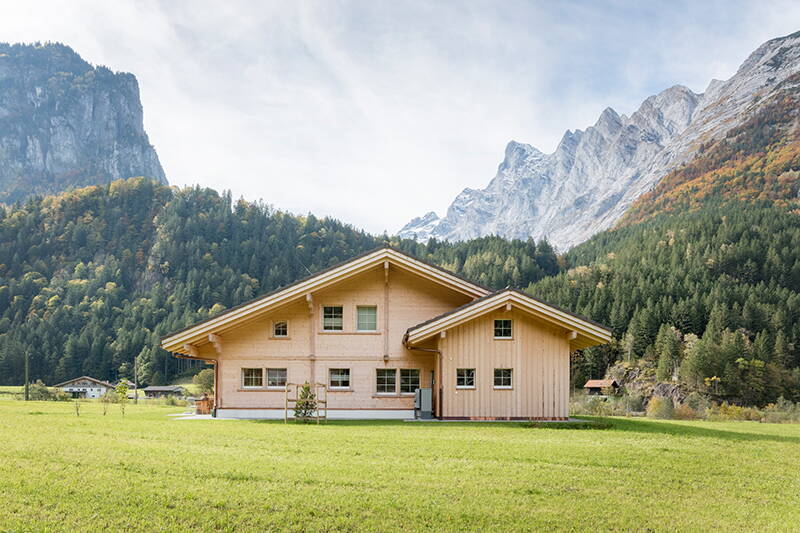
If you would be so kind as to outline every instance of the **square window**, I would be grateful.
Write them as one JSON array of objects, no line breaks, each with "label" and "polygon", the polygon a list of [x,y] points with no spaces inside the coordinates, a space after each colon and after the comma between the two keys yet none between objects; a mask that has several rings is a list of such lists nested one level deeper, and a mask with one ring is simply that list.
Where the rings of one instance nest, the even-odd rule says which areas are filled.
[{"label": "square window", "polygon": [[343,306],[323,306],[323,331],[343,331]]},{"label": "square window", "polygon": [[377,310],[376,306],[357,306],[357,331],[377,331]]},{"label": "square window", "polygon": [[287,380],[287,368],[267,368],[267,386],[270,388],[284,388],[286,384]]},{"label": "square window", "polygon": [[248,388],[259,388],[263,386],[263,372],[261,368],[242,368],[242,383],[243,387]]},{"label": "square window", "polygon": [[513,370],[506,368],[504,369],[494,369],[494,388],[507,389],[511,389],[513,384],[512,379]]},{"label": "square window", "polygon": [[512,338],[512,319],[495,319],[494,322],[494,338],[503,339]]},{"label": "square window", "polygon": [[400,369],[400,393],[414,393],[420,386],[420,369]]},{"label": "square window", "polygon": [[377,369],[376,376],[376,392],[380,394],[385,394],[389,393],[394,394],[396,391],[396,376],[397,374],[396,369]]},{"label": "square window", "polygon": [[329,369],[329,384],[330,388],[336,388],[341,389],[350,387],[350,369],[333,369]]},{"label": "square window", "polygon": [[288,323],[285,321],[275,321],[273,324],[273,337],[288,337]]},{"label": "square window", "polygon": [[456,388],[475,388],[475,368],[469,368],[467,369],[457,369],[457,377]]}]

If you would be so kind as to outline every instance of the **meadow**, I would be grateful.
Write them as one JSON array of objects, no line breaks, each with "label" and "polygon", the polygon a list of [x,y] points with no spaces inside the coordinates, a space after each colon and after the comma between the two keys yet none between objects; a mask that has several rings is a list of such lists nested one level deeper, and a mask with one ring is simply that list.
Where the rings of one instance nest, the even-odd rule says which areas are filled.
[{"label": "meadow", "polygon": [[0,531],[134,530],[139,531],[393,531],[397,530],[494,531],[527,530],[673,531],[722,529],[727,531],[796,530],[800,515],[800,425],[747,422],[688,422],[609,418],[605,429],[531,427],[518,423],[329,422],[320,426],[277,422],[217,420],[176,420],[168,415],[185,409],[165,406],[128,405],[124,419],[116,404],[103,416],[100,403],[85,402],[78,417],[71,402],[24,402],[0,397]]}]

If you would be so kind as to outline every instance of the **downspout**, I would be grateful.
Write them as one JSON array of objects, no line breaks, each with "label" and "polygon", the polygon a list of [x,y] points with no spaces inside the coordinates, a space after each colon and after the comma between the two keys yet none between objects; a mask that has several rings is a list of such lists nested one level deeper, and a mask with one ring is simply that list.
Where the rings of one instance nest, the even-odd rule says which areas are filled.
[{"label": "downspout", "polygon": [[437,398],[437,404],[438,418],[442,418],[443,408],[442,404],[443,400],[442,377],[442,359],[441,350],[429,348],[415,347],[408,343],[408,333],[406,333],[403,338],[402,342],[404,347],[408,350],[420,351],[430,353],[434,353],[437,357],[438,362],[437,375],[437,387],[438,391]]}]

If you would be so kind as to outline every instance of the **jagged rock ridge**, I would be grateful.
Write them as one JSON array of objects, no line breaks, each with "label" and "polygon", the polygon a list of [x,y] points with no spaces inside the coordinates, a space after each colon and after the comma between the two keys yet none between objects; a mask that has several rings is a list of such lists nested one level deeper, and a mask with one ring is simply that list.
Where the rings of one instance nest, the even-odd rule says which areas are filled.
[{"label": "jagged rock ridge", "polygon": [[116,73],[102,66],[94,67],[82,59],[70,48],[61,44],[29,45],[0,43],[0,202],[12,202],[34,193],[47,194],[74,187],[108,182],[120,178],[142,176],[166,183],[165,175],[154,148],[150,144],[143,127],[143,112],[136,78],[130,73]]},{"label": "jagged rock ridge", "polygon": [[757,106],[789,76],[800,70],[800,37],[799,33],[768,41],[751,54],[733,77],[726,81],[713,80],[703,94],[696,94],[687,88],[677,85],[646,99],[635,113],[628,117],[607,108],[594,125],[585,130],[567,131],[553,154],[544,154],[530,145],[510,141],[496,175],[484,190],[466,189],[457,196],[444,217],[440,218],[433,213],[414,219],[400,230],[399,236],[426,241],[432,237],[447,240],[462,240],[493,234],[511,238],[547,238],[560,249],[564,250],[613,225],[636,199],[656,185],[671,169],[691,159],[701,144],[720,137],[747,118]]}]

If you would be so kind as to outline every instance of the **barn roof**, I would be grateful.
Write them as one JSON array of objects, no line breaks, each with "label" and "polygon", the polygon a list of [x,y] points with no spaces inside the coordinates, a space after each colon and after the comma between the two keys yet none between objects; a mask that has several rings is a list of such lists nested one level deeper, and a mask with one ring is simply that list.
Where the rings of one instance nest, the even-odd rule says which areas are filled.
[{"label": "barn roof", "polygon": [[52,386],[55,387],[62,387],[74,382],[81,380],[86,380],[91,381],[108,388],[114,388],[114,385],[108,382],[104,381],[88,376],[83,376],[74,378],[58,384]]},{"label": "barn roof", "polygon": [[588,380],[583,388],[603,388],[614,387],[618,386],[617,382],[612,379],[598,379],[594,380]]}]

